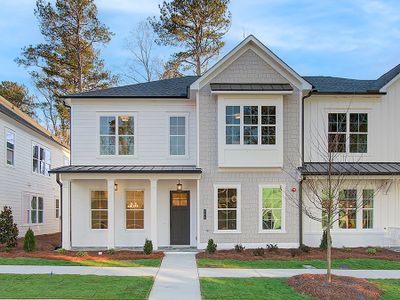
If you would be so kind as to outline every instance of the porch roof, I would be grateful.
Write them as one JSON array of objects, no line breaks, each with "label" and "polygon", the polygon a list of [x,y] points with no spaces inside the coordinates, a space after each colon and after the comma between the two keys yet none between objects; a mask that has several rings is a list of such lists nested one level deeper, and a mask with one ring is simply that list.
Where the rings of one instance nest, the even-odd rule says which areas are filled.
[{"label": "porch roof", "polygon": [[153,174],[160,173],[167,174],[165,173],[174,174],[202,174],[202,169],[192,165],[132,165],[72,165],[68,166],[64,166],[52,169],[49,173],[130,173]]},{"label": "porch roof", "polygon": [[[346,162],[340,163],[332,163],[332,174],[335,175],[400,175],[400,163],[396,162],[358,162],[354,163]],[[329,163],[323,162],[310,162],[305,164],[301,167],[299,169],[302,175],[327,175],[329,167]]]}]

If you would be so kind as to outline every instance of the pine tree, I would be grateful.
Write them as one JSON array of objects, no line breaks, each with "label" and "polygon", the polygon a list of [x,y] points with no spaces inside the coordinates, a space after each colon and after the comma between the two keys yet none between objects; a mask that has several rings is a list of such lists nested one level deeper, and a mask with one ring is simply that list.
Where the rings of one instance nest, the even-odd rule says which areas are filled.
[{"label": "pine tree", "polygon": [[10,81],[2,81],[0,84],[0,95],[3,97],[19,109],[31,117],[36,117],[36,113],[35,111],[37,107],[37,103],[35,103],[35,97],[29,94],[29,92],[26,86]]}]

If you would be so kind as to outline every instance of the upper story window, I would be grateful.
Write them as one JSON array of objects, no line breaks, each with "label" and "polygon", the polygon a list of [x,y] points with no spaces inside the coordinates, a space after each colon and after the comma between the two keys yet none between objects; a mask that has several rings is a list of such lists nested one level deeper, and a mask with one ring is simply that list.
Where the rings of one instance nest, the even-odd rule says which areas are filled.
[{"label": "upper story window", "polygon": [[100,116],[100,155],[134,155],[134,147],[135,143],[134,138],[135,129],[133,116]]},{"label": "upper story window", "polygon": [[7,165],[14,166],[15,160],[15,134],[14,132],[10,130],[6,130],[6,161]]},{"label": "upper story window", "polygon": [[368,113],[328,113],[328,152],[345,153],[367,153],[368,125]]},{"label": "upper story window", "polygon": [[[243,105],[245,106],[226,106],[225,111],[225,118],[226,144],[260,145],[276,145],[276,106],[269,106],[257,105],[249,106]],[[243,122],[242,120],[241,115],[243,115]]]},{"label": "upper story window", "polygon": [[170,119],[170,136],[169,140],[170,150],[170,155],[173,156],[181,156],[186,155],[186,117],[184,116],[170,116],[169,121]]},{"label": "upper story window", "polygon": [[33,172],[36,173],[48,176],[50,176],[49,171],[51,167],[51,151],[46,148],[35,143],[33,143],[32,158],[32,162]]}]

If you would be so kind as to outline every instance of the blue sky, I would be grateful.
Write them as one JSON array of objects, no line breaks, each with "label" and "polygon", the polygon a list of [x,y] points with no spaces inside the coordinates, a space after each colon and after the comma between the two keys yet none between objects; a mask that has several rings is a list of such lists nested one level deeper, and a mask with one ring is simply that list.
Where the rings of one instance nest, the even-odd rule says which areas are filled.
[{"label": "blue sky", "polygon": [[[270,0],[231,0],[232,25],[226,37],[226,44],[220,57],[242,40],[244,35],[253,34],[301,75],[326,75],[365,79],[373,79],[400,63],[400,1],[396,0]],[[35,0],[1,0],[0,17],[0,34],[2,42],[0,49],[0,80],[11,80],[26,84],[34,92],[27,70],[17,65],[14,60],[20,53],[23,46],[40,42],[41,36],[33,13]],[[110,44],[101,50],[108,69],[115,73],[123,73],[130,54],[124,47],[124,42],[137,23],[149,16],[157,15],[159,0],[96,0],[100,18],[115,34]],[[162,46],[156,50],[162,58],[167,59],[172,50]]]}]

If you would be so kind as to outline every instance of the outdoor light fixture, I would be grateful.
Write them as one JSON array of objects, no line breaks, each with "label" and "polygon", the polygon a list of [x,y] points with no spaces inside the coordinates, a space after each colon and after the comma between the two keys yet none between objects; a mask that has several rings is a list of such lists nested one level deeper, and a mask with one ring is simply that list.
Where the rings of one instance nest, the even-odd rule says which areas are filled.
[{"label": "outdoor light fixture", "polygon": [[118,185],[116,182],[114,185],[114,190],[115,192],[118,191]]},{"label": "outdoor light fixture", "polygon": [[182,191],[182,183],[181,185],[180,181],[179,179],[177,186],[177,191]]}]

